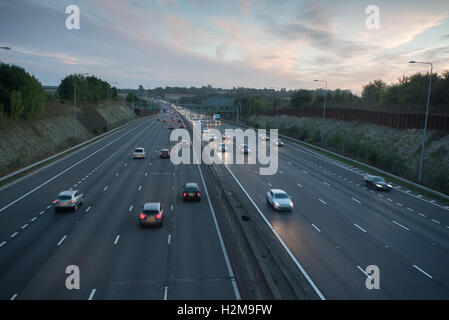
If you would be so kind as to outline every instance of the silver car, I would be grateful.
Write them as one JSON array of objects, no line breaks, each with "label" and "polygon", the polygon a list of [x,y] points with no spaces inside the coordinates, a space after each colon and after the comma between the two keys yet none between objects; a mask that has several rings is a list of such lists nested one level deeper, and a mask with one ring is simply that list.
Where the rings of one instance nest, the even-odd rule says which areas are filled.
[{"label": "silver car", "polygon": [[290,196],[284,191],[279,189],[270,189],[267,193],[266,199],[268,204],[272,206],[275,210],[285,210],[285,211],[294,209],[293,208],[293,203]]},{"label": "silver car", "polygon": [[71,209],[76,211],[80,205],[84,204],[84,194],[77,190],[71,190],[69,191],[64,191],[60,192],[57,198],[53,203],[54,205],[55,211],[57,211],[61,209]]}]

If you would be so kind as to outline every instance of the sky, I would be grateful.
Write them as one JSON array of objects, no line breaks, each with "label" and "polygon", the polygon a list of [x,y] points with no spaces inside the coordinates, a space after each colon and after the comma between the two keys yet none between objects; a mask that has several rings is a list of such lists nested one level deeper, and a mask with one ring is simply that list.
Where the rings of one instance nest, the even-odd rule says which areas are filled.
[{"label": "sky", "polygon": [[[171,86],[197,86],[210,85],[223,88],[242,87],[263,88],[314,89],[324,85],[313,80],[327,80],[329,89],[349,89],[358,95],[365,84],[375,79],[382,79],[388,83],[415,72],[429,72],[429,65],[409,64],[409,60],[433,62],[435,72],[440,73],[449,70],[449,0],[403,0],[399,1],[329,0],[90,0],[83,1],[65,0],[0,0],[0,46],[8,46],[11,50],[0,50],[0,58],[2,62],[20,65],[40,80],[43,85],[58,85],[63,78],[72,73],[84,73],[93,74],[121,88],[137,88],[140,84],[147,88]],[[80,29],[66,29],[66,8],[70,5],[77,5],[80,11]],[[371,21],[372,11],[366,11],[371,4],[378,8],[378,28],[370,28],[365,22]]]}]

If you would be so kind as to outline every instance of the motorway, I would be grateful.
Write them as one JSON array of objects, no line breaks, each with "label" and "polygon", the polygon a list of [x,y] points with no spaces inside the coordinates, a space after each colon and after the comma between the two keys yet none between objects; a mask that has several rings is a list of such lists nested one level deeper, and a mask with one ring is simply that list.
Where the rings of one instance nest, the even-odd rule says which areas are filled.
[{"label": "motorway", "polygon": [[[201,170],[205,165],[173,165],[170,160],[158,158],[159,149],[171,146],[168,127],[151,116],[119,130],[98,141],[0,189],[0,299],[240,299],[239,292],[220,229],[216,221],[214,208],[206,191],[215,185]],[[277,233],[285,246],[301,265],[319,295],[326,299],[449,299],[449,209],[427,201],[398,188],[384,193],[363,187],[362,171],[316,153],[290,141],[285,141],[285,146],[279,148],[279,169],[275,175],[259,175],[259,164],[221,164],[221,173],[232,176],[245,207],[253,214],[261,214]],[[162,228],[139,228],[138,221],[140,206],[146,201],[161,201],[164,206],[165,223]],[[54,212],[52,202],[60,191],[73,188],[85,192],[85,204],[76,212]],[[266,203],[265,194],[271,188],[280,188],[291,194],[295,206],[292,212],[277,213]],[[183,203],[181,196],[182,185],[187,182],[198,182],[203,195],[202,202]],[[65,286],[67,265],[76,265],[80,268],[81,286],[80,290],[68,290]],[[380,271],[380,290],[368,290],[365,285],[368,265],[377,265]],[[144,146],[148,157],[143,160],[132,160],[131,153],[136,146]],[[236,129],[235,125],[221,124],[219,130]],[[255,151],[247,156],[254,157]]]},{"label": "motorway", "polygon": [[[381,192],[368,189],[363,185],[363,171],[311,151],[293,142],[284,140],[285,145],[279,148],[279,167],[276,175],[259,175],[259,164],[228,164],[220,171],[231,174],[241,189],[242,198],[246,199],[245,206],[258,214],[263,215],[301,265],[324,299],[449,299],[449,208],[424,200],[397,186],[389,192]],[[279,188],[289,193],[295,205],[292,212],[275,212],[266,202],[266,193],[271,188]],[[364,284],[367,277],[366,268],[369,264],[378,266],[380,273],[380,289],[368,290]],[[219,130],[236,129],[236,125],[222,124]],[[254,149],[247,157],[256,157]]]},{"label": "motorway", "polygon": [[[204,183],[212,184],[202,177],[199,165],[184,165],[174,166],[169,159],[159,159],[159,149],[170,146],[169,135],[171,131],[154,117],[149,117],[125,127],[66,157],[0,189],[0,299],[227,299],[239,299],[239,291],[234,280],[233,273]],[[142,204],[150,201],[161,202],[164,206],[164,224],[162,228],[139,228],[138,218]],[[51,204],[60,191],[74,188],[85,193],[85,203],[75,212],[55,212]],[[202,201],[182,203],[182,186],[187,182],[197,182],[202,192]],[[80,271],[80,290],[68,290],[65,285],[67,276],[66,267],[70,265],[76,265]],[[143,146],[147,153],[146,159],[134,160],[130,156],[136,146]]]}]

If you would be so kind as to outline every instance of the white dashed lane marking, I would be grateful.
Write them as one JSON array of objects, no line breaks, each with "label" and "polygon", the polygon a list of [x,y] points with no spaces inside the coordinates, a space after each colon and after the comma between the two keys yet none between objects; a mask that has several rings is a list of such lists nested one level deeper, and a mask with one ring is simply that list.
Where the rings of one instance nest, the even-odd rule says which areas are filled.
[{"label": "white dashed lane marking", "polygon": [[57,246],[60,246],[65,239],[66,239],[67,235],[64,235],[60,241],[58,242]]},{"label": "white dashed lane marking", "polygon": [[393,220],[392,221],[392,222],[404,229],[408,231],[410,231],[410,229],[397,222]]},{"label": "white dashed lane marking", "polygon": [[353,223],[354,225],[355,226],[362,231],[366,233],[367,231],[355,223]]},{"label": "white dashed lane marking", "polygon": [[412,266],[422,273],[428,277],[432,279],[433,277],[429,274],[417,266],[415,265]]}]

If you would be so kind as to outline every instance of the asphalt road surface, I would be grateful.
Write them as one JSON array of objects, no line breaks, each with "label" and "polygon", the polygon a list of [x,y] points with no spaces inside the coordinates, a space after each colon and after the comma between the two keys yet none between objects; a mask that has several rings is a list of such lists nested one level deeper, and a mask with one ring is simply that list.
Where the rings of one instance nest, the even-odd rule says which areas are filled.
[{"label": "asphalt road surface", "polygon": [[[152,117],[137,122],[106,137],[95,143],[0,190],[0,299],[235,299],[240,297],[233,277],[203,184],[198,165],[184,165],[174,166],[169,159],[159,159],[159,149],[170,146],[168,127]],[[85,193],[85,203],[75,212],[55,212],[51,203],[60,191],[73,188]],[[143,202],[161,202],[164,206],[164,224],[162,228],[139,228],[138,218]],[[202,202],[182,203],[182,186],[187,182],[197,182],[202,192]],[[65,268],[70,265],[78,266],[80,273],[80,290],[68,290],[65,285],[68,275]],[[138,146],[144,147],[147,153],[146,159],[136,160],[131,158],[132,150]]]},{"label": "asphalt road surface", "polygon": [[[275,175],[259,175],[259,164],[232,164],[226,165],[246,193],[247,207],[260,211],[279,235],[326,299],[449,299],[449,208],[423,200],[397,189],[386,192],[374,191],[365,187],[363,183],[363,172],[334,160],[310,151],[292,142],[284,140],[285,145],[279,148],[279,169]],[[266,202],[266,193],[271,188],[279,188],[289,193],[295,205],[292,212],[275,212]],[[380,290],[366,288],[365,281],[367,277],[366,268],[370,265],[378,266],[380,273]],[[236,129],[234,125],[222,124],[219,130]],[[255,151],[248,154],[247,158],[255,157]]]}]

